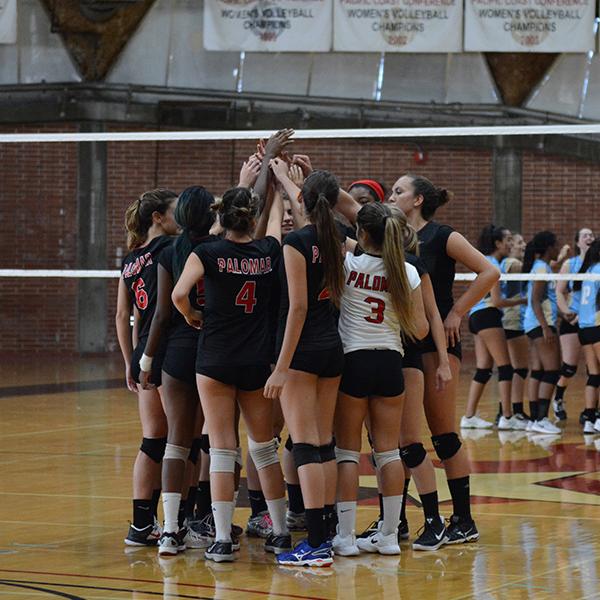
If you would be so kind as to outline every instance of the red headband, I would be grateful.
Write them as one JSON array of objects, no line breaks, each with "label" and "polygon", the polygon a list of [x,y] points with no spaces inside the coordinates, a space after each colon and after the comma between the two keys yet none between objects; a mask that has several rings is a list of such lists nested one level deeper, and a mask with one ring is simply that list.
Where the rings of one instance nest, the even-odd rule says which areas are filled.
[{"label": "red headband", "polygon": [[365,179],[363,180],[358,180],[354,182],[350,185],[349,189],[359,185],[367,187],[373,191],[376,194],[377,198],[380,202],[384,202],[385,196],[384,191],[382,187],[377,181],[370,179]]}]

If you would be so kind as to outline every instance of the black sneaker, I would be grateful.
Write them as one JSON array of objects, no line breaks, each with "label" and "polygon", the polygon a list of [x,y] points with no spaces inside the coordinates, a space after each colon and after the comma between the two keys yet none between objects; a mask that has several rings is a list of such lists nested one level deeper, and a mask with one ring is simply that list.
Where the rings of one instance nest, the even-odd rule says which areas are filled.
[{"label": "black sneaker", "polygon": [[428,551],[436,551],[448,541],[448,537],[443,518],[439,517],[440,518],[427,518],[423,527],[420,531],[422,532],[413,543],[411,547],[415,550]]},{"label": "black sneaker", "polygon": [[401,520],[399,524],[398,531],[398,541],[404,540],[408,540],[409,538],[409,531],[408,522],[405,520]]},{"label": "black sneaker", "polygon": [[217,541],[207,548],[205,552],[205,559],[217,562],[230,562],[234,561],[233,546],[231,542],[223,542]]},{"label": "black sneaker", "polygon": [[138,529],[132,525],[130,525],[127,537],[123,540],[125,544],[131,546],[156,546],[157,543],[160,536],[155,530],[152,524],[144,528]]},{"label": "black sneaker", "polygon": [[291,551],[292,547],[292,539],[290,534],[280,535],[276,535],[271,533],[267,538],[265,542],[264,548],[266,552],[273,553],[277,555],[282,553]]},{"label": "black sneaker", "polygon": [[479,533],[473,520],[462,519],[454,514],[450,519],[450,523],[446,529],[447,540],[446,544],[460,544],[468,542],[476,542],[479,538]]},{"label": "black sneaker", "polygon": [[356,536],[358,540],[358,538],[368,538],[379,530],[379,527],[380,519],[376,519],[378,520],[373,521],[362,533]]},{"label": "black sneaker", "polygon": [[241,537],[244,532],[243,528],[237,525],[233,524],[232,523],[231,534],[231,535],[236,537],[237,538]]},{"label": "black sneaker", "polygon": [[580,413],[579,420],[580,425],[584,425],[586,421],[586,419],[585,410]]},{"label": "black sneaker", "polygon": [[552,405],[555,416],[558,421],[563,421],[567,420],[567,415],[563,400],[553,400]]}]

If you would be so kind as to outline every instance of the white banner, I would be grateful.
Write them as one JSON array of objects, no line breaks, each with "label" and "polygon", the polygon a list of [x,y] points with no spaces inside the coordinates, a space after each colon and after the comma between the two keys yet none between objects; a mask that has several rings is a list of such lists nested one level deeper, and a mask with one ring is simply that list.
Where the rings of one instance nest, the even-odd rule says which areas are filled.
[{"label": "white banner", "polygon": [[17,40],[17,0],[0,0],[0,44],[14,44]]},{"label": "white banner", "polygon": [[458,52],[462,51],[462,34],[463,0],[334,0],[334,50],[350,52],[409,52],[413,53]]},{"label": "white banner", "polygon": [[524,52],[586,52],[594,49],[595,0],[465,0],[465,51]]},{"label": "white banner", "polygon": [[326,52],[332,49],[332,0],[205,0],[204,11],[204,46],[206,50],[274,52]]}]

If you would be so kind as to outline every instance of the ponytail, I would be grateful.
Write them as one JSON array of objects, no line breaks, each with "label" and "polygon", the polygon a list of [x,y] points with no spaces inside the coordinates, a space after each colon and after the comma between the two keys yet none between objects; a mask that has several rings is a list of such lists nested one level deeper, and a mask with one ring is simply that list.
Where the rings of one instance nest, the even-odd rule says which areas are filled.
[{"label": "ponytail", "polygon": [[535,258],[535,247],[532,240],[527,243],[525,250],[522,267],[522,273],[528,273],[531,271]]},{"label": "ponytail", "polygon": [[141,198],[131,203],[126,210],[125,217],[125,225],[127,232],[127,246],[130,251],[137,248],[143,244],[146,238],[147,230],[143,231],[140,221],[139,212],[140,212]]}]

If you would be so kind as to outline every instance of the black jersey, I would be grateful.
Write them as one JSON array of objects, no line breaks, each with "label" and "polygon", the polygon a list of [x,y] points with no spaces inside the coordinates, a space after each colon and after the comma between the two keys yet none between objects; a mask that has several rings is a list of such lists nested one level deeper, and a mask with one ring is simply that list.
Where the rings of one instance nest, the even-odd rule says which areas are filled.
[{"label": "black jersey", "polygon": [[422,258],[413,254],[406,252],[405,255],[405,261],[407,262],[416,268],[419,276],[420,277],[428,273],[427,268]]},{"label": "black jersey", "polygon": [[[324,272],[319,250],[316,229],[315,225],[307,225],[301,229],[288,234],[283,243],[292,247],[302,254],[306,262],[307,284],[307,312],[305,321],[298,344],[297,349],[303,351],[324,350],[334,348],[340,344],[334,305],[330,302],[328,290],[324,287]],[[280,351],[283,341],[287,316],[289,308],[289,299],[287,281],[284,262],[282,259],[280,268],[281,296],[277,342],[277,351]]]},{"label": "black jersey", "polygon": [[452,291],[455,274],[455,260],[448,255],[446,249],[448,238],[454,230],[449,226],[430,221],[423,228],[418,231],[420,257],[424,262],[431,279],[437,305],[442,319],[446,317],[454,304]]},{"label": "black jersey", "polygon": [[138,339],[143,342],[148,336],[153,315],[156,307],[157,291],[157,270],[159,257],[163,250],[173,243],[173,237],[163,235],[155,238],[146,246],[133,250],[122,261],[121,276],[127,287],[132,302],[137,307],[140,317],[138,325]]},{"label": "black jersey", "polygon": [[205,295],[204,322],[199,339],[197,365],[216,366],[270,365],[272,352],[269,342],[269,308],[272,284],[276,274],[273,268],[274,260],[282,253],[278,239],[269,236],[264,239],[245,243],[238,243],[225,239],[197,246],[194,250],[204,265],[205,272],[204,283]]}]

